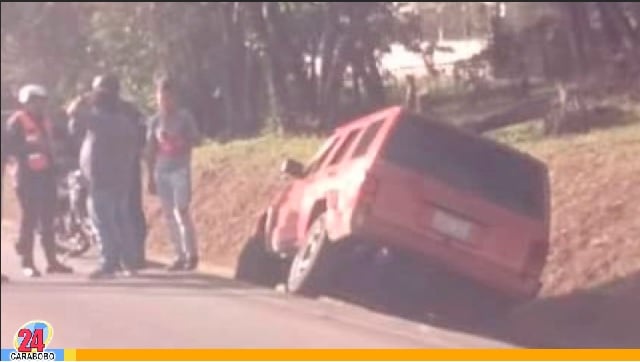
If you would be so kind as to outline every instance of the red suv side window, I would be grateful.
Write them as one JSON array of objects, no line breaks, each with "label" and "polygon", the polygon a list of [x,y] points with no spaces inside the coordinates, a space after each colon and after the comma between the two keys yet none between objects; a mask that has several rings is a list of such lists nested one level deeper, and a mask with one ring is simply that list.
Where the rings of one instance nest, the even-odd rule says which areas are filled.
[{"label": "red suv side window", "polygon": [[342,161],[347,152],[351,147],[351,146],[356,139],[361,130],[362,129],[355,129],[350,132],[344,139],[344,140],[335,153],[328,166],[334,165]]},{"label": "red suv side window", "polygon": [[306,172],[306,175],[310,175],[318,171],[325,162],[329,155],[331,155],[333,151],[338,143],[339,138],[334,138],[329,145],[321,155],[314,161],[310,164]]},{"label": "red suv side window", "polygon": [[354,151],[353,158],[356,158],[364,155],[368,152],[371,145],[373,141],[376,137],[383,124],[384,118],[373,123],[366,129]]}]

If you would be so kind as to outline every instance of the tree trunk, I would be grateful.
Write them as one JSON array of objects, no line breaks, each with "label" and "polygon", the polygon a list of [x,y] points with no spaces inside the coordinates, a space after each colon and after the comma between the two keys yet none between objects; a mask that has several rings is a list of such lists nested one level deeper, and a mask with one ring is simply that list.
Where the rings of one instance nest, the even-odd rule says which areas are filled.
[{"label": "tree trunk", "polygon": [[376,107],[380,107],[385,103],[386,99],[384,86],[383,81],[378,68],[376,60],[373,53],[373,49],[370,49],[370,51],[366,53],[366,59],[367,71],[365,80],[367,85],[367,90],[370,96],[370,100]]},{"label": "tree trunk", "polygon": [[621,50],[622,42],[621,35],[616,26],[615,21],[609,9],[604,2],[597,2],[597,4],[601,17],[604,33],[607,39],[607,43],[611,51],[615,53]]},{"label": "tree trunk", "polygon": [[330,102],[328,99],[329,95],[327,90],[331,88],[331,79],[335,71],[339,35],[338,12],[334,3],[328,3],[325,15],[325,24],[320,43],[321,61],[321,67],[319,80],[317,83],[317,105],[318,109],[314,113],[319,116],[325,116],[327,106]]},{"label": "tree trunk", "polygon": [[343,78],[347,64],[345,57],[344,59],[347,40],[344,36],[336,42],[336,43],[331,56],[331,63],[328,68],[326,82],[322,90],[322,100],[320,113],[323,119],[325,119],[329,128],[333,127],[336,120],[340,97],[340,93],[342,85]]},{"label": "tree trunk", "polygon": [[291,103],[296,106],[298,112],[306,113],[311,110],[313,101],[310,89],[310,82],[306,75],[305,70],[304,52],[296,47],[290,39],[292,32],[286,18],[280,11],[278,3],[270,3],[269,10],[269,24],[271,28],[270,34],[272,35],[273,41],[278,43],[279,52],[278,53],[283,60],[287,65],[288,73],[292,75],[294,85],[296,90],[295,94],[296,100]]},{"label": "tree trunk", "polygon": [[312,49],[311,56],[311,61],[309,73],[309,87],[310,87],[309,91],[311,95],[311,102],[309,111],[311,115],[316,115],[318,110],[318,105],[319,99],[318,90],[319,76],[317,66],[317,61],[320,54],[320,41],[316,41]]},{"label": "tree trunk", "polygon": [[265,50],[266,54],[263,58],[263,69],[267,86],[268,101],[271,118],[278,131],[283,132],[290,129],[289,117],[286,113],[289,103],[289,97],[286,85],[286,72],[279,56],[280,50],[270,31],[268,23],[268,16],[270,3],[252,3],[252,17],[257,31],[265,45]]},{"label": "tree trunk", "polygon": [[574,73],[572,76],[582,75],[586,73],[586,60],[588,57],[585,50],[585,38],[582,25],[584,20],[582,20],[583,14],[582,3],[572,3],[562,3],[567,17],[567,25],[566,27],[568,40],[570,45],[573,61],[571,62],[577,66],[577,73],[574,69]]},{"label": "tree trunk", "polygon": [[605,2],[601,5],[606,9],[608,9],[610,15],[619,30],[620,34],[623,34],[623,38],[626,46],[630,49],[637,48],[640,44],[640,34],[636,33],[633,28],[624,12],[621,4],[614,2]]}]

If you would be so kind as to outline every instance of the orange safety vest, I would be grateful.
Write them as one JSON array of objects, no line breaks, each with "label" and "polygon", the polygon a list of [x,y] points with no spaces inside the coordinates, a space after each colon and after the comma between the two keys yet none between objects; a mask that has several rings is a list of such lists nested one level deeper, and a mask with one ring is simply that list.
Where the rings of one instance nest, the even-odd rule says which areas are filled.
[{"label": "orange safety vest", "polygon": [[15,116],[15,118],[20,124],[23,130],[26,143],[32,147],[32,148],[27,155],[27,166],[33,171],[39,172],[47,170],[51,167],[51,161],[47,153],[42,150],[44,144],[50,142],[53,130],[51,122],[45,118],[44,123],[44,127],[39,126],[31,116],[26,111],[19,111]]}]

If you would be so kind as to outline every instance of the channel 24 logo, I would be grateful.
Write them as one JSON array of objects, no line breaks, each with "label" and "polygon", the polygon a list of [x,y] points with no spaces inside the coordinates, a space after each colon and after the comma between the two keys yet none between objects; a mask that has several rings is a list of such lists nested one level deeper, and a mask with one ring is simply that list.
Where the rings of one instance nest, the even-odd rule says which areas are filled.
[{"label": "channel 24 logo", "polygon": [[[14,338],[14,350],[9,353],[8,359],[12,361],[56,361],[56,353],[52,351],[46,351],[47,346],[50,344],[53,337],[53,327],[46,321],[37,320],[28,322],[19,328]],[[3,355],[3,361],[5,356]]]}]

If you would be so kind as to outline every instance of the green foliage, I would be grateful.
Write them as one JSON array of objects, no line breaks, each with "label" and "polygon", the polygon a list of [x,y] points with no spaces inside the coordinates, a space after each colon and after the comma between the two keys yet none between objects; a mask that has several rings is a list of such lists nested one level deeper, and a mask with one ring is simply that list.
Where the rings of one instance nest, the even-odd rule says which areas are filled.
[{"label": "green foliage", "polygon": [[[494,67],[509,75],[519,75],[532,68],[531,59],[540,58],[547,75],[551,78],[574,69],[594,69],[604,46],[631,59],[638,49],[638,8],[636,4],[604,3],[581,5],[542,3],[509,5],[509,14],[520,7],[526,7],[526,11],[515,12],[519,27],[497,18],[491,30],[489,21],[494,10],[486,3],[299,2],[144,2],[124,3],[2,2],[1,53],[3,86],[13,89],[27,82],[42,83],[50,88],[56,101],[63,102],[86,90],[95,73],[114,72],[121,77],[127,96],[149,112],[153,109],[153,80],[160,73],[169,73],[181,85],[184,104],[193,111],[205,131],[211,135],[242,136],[254,134],[265,128],[281,132],[306,130],[309,126],[331,129],[337,120],[347,118],[354,113],[375,108],[395,100],[379,69],[379,57],[393,42],[400,42],[416,49],[422,41],[435,39],[442,34],[451,37],[483,37],[494,31],[493,51]],[[584,19],[600,18],[600,29]]]},{"label": "green foliage", "polygon": [[[340,115],[323,110],[337,110],[345,98],[342,93],[357,93],[346,102],[379,103],[384,102],[384,90],[376,60],[382,50],[395,40],[412,38],[392,3],[378,2],[365,3],[287,2],[154,3],[150,2],[122,3],[8,3],[2,2],[2,81],[14,89],[27,81],[46,84],[61,103],[86,89],[96,73],[115,72],[120,76],[128,96],[151,112],[153,79],[160,72],[169,74],[181,84],[185,103],[195,113],[204,129],[210,133],[241,134],[254,133],[262,128],[269,117],[273,127],[285,130],[298,128],[299,119],[334,119]],[[352,80],[357,83],[355,91],[349,90],[349,68],[358,69]],[[321,72],[311,59],[324,65]]]}]

